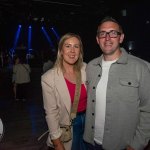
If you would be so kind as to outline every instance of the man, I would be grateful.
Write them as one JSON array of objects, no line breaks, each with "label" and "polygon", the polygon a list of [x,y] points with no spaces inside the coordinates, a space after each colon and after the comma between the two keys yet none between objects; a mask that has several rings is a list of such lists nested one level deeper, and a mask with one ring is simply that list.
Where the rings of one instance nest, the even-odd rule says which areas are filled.
[{"label": "man", "polygon": [[87,66],[87,82],[88,102],[87,106],[84,139],[88,143],[88,150],[143,150],[147,144],[150,138],[150,72],[145,61],[129,54],[122,48],[120,48],[120,44],[122,43],[124,38],[124,34],[122,28],[116,20],[110,17],[108,17],[103,19],[98,27],[97,34],[96,38],[97,42],[101,49],[103,54],[99,57],[89,62]]}]

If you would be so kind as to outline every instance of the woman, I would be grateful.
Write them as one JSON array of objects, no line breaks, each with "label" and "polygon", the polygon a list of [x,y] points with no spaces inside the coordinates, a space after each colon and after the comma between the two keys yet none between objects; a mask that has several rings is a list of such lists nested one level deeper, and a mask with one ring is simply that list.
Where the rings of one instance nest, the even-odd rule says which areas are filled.
[{"label": "woman", "polygon": [[[46,115],[46,119],[48,126],[49,130],[49,134],[47,143],[49,147],[51,142],[55,150],[82,150],[86,149],[85,144],[83,140],[84,122],[85,118],[85,112],[86,108],[87,98],[85,83],[86,79],[85,70],[85,63],[83,63],[83,47],[81,39],[78,35],[71,33],[66,33],[60,40],[58,45],[58,49],[57,58],[54,67],[48,71],[43,75],[41,80],[42,84],[43,95],[44,107]],[[81,72],[82,83],[81,86],[80,96],[78,105],[76,118],[73,121],[73,138],[71,141],[64,143],[60,141],[61,133],[60,124],[66,125],[70,124],[70,113],[74,98],[77,74]]]}]

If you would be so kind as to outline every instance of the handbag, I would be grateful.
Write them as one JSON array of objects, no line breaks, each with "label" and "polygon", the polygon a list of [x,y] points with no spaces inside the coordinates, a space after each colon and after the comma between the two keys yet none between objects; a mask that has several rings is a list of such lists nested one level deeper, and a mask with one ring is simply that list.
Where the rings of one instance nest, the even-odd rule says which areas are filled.
[{"label": "handbag", "polygon": [[62,133],[60,139],[63,143],[70,141],[72,138],[72,131],[71,129],[73,120],[76,118],[76,114],[78,106],[79,99],[80,95],[81,87],[81,72],[78,72],[76,76],[76,87],[75,92],[74,99],[71,111],[70,118],[70,125],[61,125],[60,127],[62,131]]},{"label": "handbag", "polygon": [[72,138],[71,126],[69,125],[63,125],[65,126],[60,126],[62,133],[60,139],[63,143],[69,142]]}]

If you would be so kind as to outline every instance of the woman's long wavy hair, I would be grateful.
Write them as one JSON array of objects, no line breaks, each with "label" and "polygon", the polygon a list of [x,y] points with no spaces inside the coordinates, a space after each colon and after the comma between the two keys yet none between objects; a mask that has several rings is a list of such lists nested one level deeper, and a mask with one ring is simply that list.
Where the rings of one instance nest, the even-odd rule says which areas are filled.
[{"label": "woman's long wavy hair", "polygon": [[77,61],[74,65],[74,69],[77,71],[79,71],[81,68],[83,64],[83,45],[81,39],[82,38],[78,35],[73,33],[66,33],[66,34],[62,36],[58,44],[58,48],[57,57],[55,64],[55,67],[59,68],[63,71],[65,71],[63,65],[63,57],[61,53],[62,49],[63,46],[66,40],[70,38],[75,37],[79,40],[80,48],[80,52],[79,57]]}]

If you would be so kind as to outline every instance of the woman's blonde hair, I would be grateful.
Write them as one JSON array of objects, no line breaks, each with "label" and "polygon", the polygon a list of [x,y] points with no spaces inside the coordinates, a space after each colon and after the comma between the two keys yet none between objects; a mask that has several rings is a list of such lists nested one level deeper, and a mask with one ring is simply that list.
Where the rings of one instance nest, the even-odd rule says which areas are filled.
[{"label": "woman's blonde hair", "polygon": [[82,38],[78,35],[73,33],[66,33],[66,34],[62,36],[58,44],[58,48],[57,57],[55,64],[55,67],[59,68],[63,70],[64,70],[63,63],[63,57],[61,53],[62,49],[63,46],[66,40],[72,38],[72,37],[76,37],[79,41],[80,47],[80,52],[79,57],[77,61],[74,66],[74,68],[77,72],[78,71],[81,69],[83,62],[83,45],[81,39]]}]

